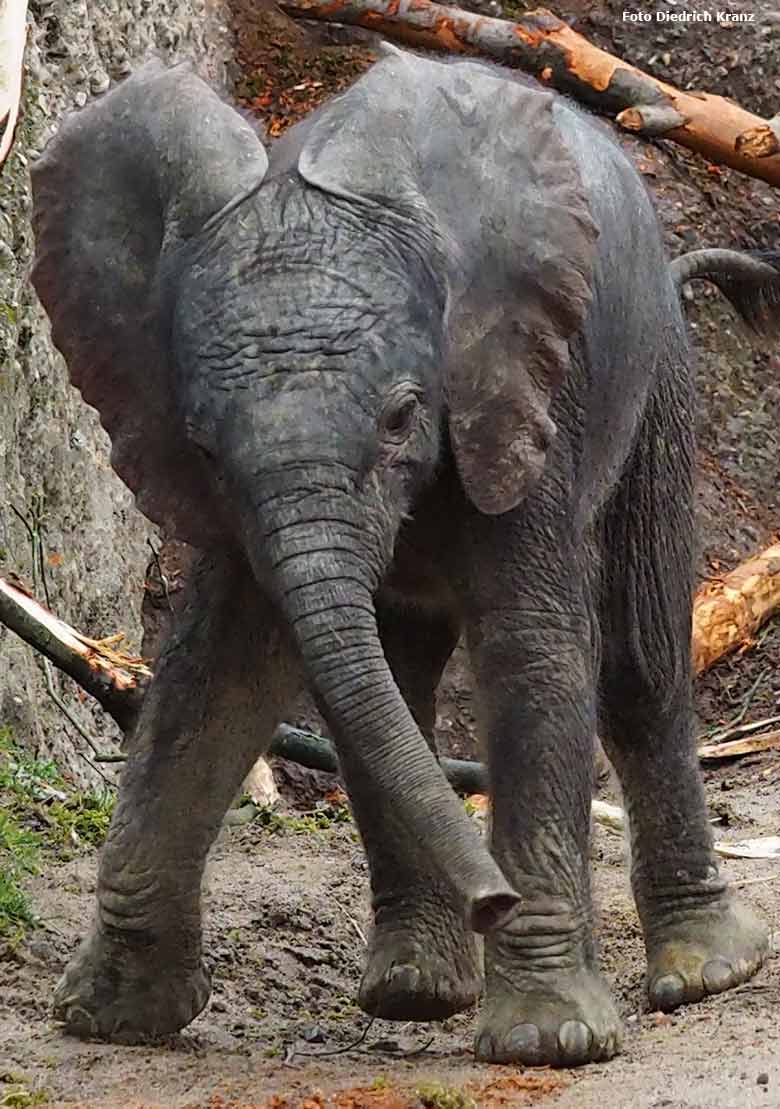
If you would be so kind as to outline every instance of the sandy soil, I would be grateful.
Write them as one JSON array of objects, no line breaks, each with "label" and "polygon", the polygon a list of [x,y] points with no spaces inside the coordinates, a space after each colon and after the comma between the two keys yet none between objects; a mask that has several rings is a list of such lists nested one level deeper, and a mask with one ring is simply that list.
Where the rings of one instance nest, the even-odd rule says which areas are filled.
[{"label": "sandy soil", "polygon": [[[603,965],[612,983],[626,1026],[624,1054],[614,1062],[574,1072],[524,1071],[471,1064],[472,1013],[436,1026],[369,1022],[354,1006],[368,915],[366,868],[352,824],[338,824],[317,833],[271,832],[256,825],[223,832],[213,852],[207,875],[206,918],[207,948],[215,977],[209,1008],[184,1033],[157,1047],[131,1048],[85,1043],[66,1037],[50,1017],[51,989],[92,912],[96,859],[88,855],[51,870],[32,885],[33,899],[47,926],[0,960],[0,1105],[236,1107],[254,1105],[400,1109],[425,1103],[414,1091],[435,1084],[468,1092],[478,1106],[545,1104],[566,1107],[738,1107],[780,1104],[780,958],[775,954],[751,984],[670,1017],[643,1012],[641,937],[628,888],[622,839],[597,828],[593,848]],[[779,758],[767,753],[708,773],[709,798],[719,840],[774,833]],[[774,929],[780,920],[780,871],[769,861],[725,861],[725,869]],[[20,1087],[39,1101],[12,1100]],[[465,1109],[467,1101],[437,1102]]]}]

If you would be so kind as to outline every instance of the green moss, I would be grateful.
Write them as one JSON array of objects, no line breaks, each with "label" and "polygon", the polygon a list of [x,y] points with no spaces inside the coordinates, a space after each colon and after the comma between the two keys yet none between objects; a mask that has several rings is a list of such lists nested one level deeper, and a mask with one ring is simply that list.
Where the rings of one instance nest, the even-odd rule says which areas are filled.
[{"label": "green moss", "polygon": [[326,806],[297,815],[280,813],[269,807],[259,808],[253,822],[258,824],[273,834],[280,834],[286,832],[294,834],[311,834],[327,830],[338,824],[351,822],[352,818],[349,809],[344,806]]},{"label": "green moss", "polygon": [[5,1109],[27,1109],[32,1106],[48,1104],[51,1100],[49,1092],[39,1089],[31,1089],[27,1084],[20,1082],[7,1086],[4,1090],[0,1087],[0,1108]]},{"label": "green moss", "polygon": [[503,0],[502,6],[503,10],[502,18],[513,21],[519,21],[536,5],[521,2],[521,0]]},{"label": "green moss", "polygon": [[114,803],[113,795],[72,790],[64,781],[53,760],[34,758],[17,745],[8,729],[0,729],[0,936],[13,942],[36,923],[36,916],[25,889],[28,878],[37,873],[44,858],[70,858],[78,850],[99,845],[105,839]]},{"label": "green moss", "polygon": [[440,1083],[433,1083],[419,1086],[415,1092],[421,1104],[426,1109],[477,1109],[477,1104],[472,1097],[463,1090],[445,1086]]},{"label": "green moss", "polygon": [[0,935],[12,941],[19,938],[26,928],[35,924],[35,915],[24,889],[24,881],[38,871],[39,849],[34,835],[21,827],[9,813],[0,811]]}]

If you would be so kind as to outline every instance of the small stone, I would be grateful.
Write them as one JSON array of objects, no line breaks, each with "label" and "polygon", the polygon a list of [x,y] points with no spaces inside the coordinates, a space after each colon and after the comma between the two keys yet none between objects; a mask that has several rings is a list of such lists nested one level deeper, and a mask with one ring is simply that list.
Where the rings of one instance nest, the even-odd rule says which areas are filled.
[{"label": "small stone", "polygon": [[104,93],[110,87],[110,79],[107,73],[99,71],[91,75],[90,80],[90,89],[93,95],[98,95]]},{"label": "small stone", "polygon": [[768,1086],[769,1082],[769,1076],[767,1072],[761,1072],[757,1077],[757,1084],[761,1086]]},{"label": "small stone", "polygon": [[320,1044],[326,1042],[326,1037],[324,1031],[320,1026],[315,1024],[307,1026],[301,1029],[300,1036],[305,1042],[313,1044]]}]

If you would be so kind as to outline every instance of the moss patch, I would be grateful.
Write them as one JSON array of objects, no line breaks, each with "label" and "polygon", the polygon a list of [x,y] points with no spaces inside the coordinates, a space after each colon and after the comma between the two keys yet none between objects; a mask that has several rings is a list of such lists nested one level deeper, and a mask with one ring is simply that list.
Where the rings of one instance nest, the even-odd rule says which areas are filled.
[{"label": "moss patch", "polygon": [[25,929],[36,924],[36,916],[26,890],[27,880],[38,872],[41,861],[46,858],[66,859],[83,850],[100,845],[105,839],[115,800],[111,794],[75,791],[67,786],[53,761],[34,758],[17,745],[8,729],[0,729],[0,936],[13,941],[21,937]]}]

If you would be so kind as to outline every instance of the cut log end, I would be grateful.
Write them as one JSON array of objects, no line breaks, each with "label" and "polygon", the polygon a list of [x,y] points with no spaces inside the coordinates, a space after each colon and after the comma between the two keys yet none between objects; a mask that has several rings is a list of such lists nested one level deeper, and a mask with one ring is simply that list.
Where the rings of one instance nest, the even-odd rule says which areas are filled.
[{"label": "cut log end", "polygon": [[771,157],[780,153],[780,140],[772,127],[768,124],[746,130],[736,137],[734,148],[736,153],[740,156],[759,159]]},{"label": "cut log end", "polygon": [[649,105],[631,107],[619,113],[616,117],[616,122],[624,129],[633,133],[638,133],[649,137],[660,136],[686,125],[688,118],[683,115],[672,106],[663,104],[651,104]]}]

